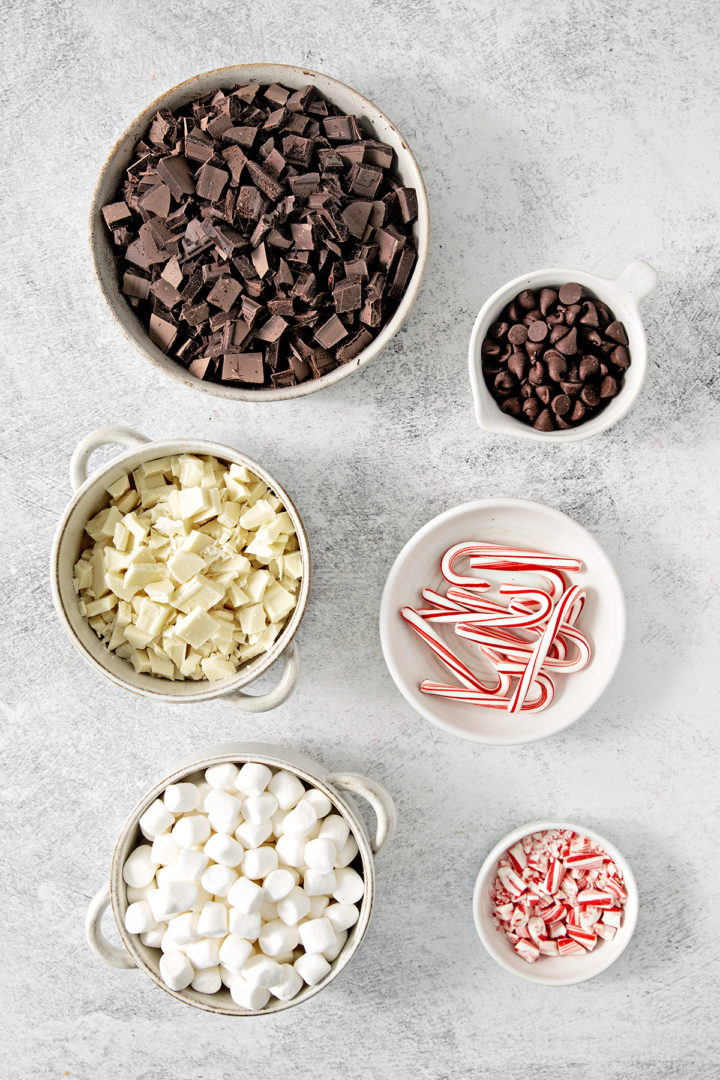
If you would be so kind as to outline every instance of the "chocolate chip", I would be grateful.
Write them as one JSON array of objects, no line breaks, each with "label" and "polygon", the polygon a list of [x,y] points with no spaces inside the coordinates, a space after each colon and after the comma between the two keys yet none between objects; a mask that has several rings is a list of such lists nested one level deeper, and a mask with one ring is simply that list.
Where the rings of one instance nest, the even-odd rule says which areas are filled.
[{"label": "chocolate chip", "polygon": [[515,389],[515,381],[510,373],[502,371],[495,377],[494,385],[497,392],[502,395],[510,394]]},{"label": "chocolate chip", "polygon": [[542,403],[546,405],[550,404],[552,393],[550,386],[546,385],[538,385],[535,391],[538,398]]},{"label": "chocolate chip", "polygon": [[511,355],[507,362],[507,366],[510,372],[521,382],[526,378],[529,366],[529,361],[523,354],[518,353]]},{"label": "chocolate chip", "polygon": [[599,393],[595,386],[589,384],[584,386],[580,395],[585,405],[592,407],[596,406],[600,399]]},{"label": "chocolate chip", "polygon": [[521,323],[517,323],[510,327],[508,331],[508,339],[512,344],[521,345],[528,339],[528,329]]},{"label": "chocolate chip", "polygon": [[582,313],[579,319],[579,323],[592,327],[598,327],[599,325],[597,311],[595,306],[590,300],[585,302]]},{"label": "chocolate chip", "polygon": [[577,351],[577,331],[574,327],[568,334],[557,341],[556,347],[559,352],[566,356],[576,355]]},{"label": "chocolate chip", "polygon": [[582,293],[582,288],[578,283],[571,282],[563,285],[559,290],[558,294],[560,302],[565,305],[574,305],[581,299]]},{"label": "chocolate chip", "polygon": [[616,396],[618,392],[618,386],[615,378],[610,375],[606,375],[602,380],[600,388],[600,398],[608,398]]},{"label": "chocolate chip", "polygon": [[583,382],[594,378],[598,375],[600,365],[597,356],[590,354],[584,354],[580,361],[578,370],[580,378]]},{"label": "chocolate chip", "polygon": [[543,321],[538,319],[532,322],[528,328],[527,334],[530,340],[534,342],[541,342],[548,336],[548,325]]},{"label": "chocolate chip", "polygon": [[534,293],[530,290],[525,290],[519,294],[517,298],[517,302],[522,309],[529,310],[533,309],[535,306],[535,298]]},{"label": "chocolate chip", "polygon": [[554,430],[555,425],[553,419],[552,412],[546,408],[540,412],[534,422],[534,427],[539,430],[547,432]]},{"label": "chocolate chip", "polygon": [[537,418],[541,411],[542,407],[538,399],[533,397],[525,401],[522,407],[522,411],[528,418],[531,423]]},{"label": "chocolate chip", "polygon": [[614,365],[619,369],[623,371],[629,367],[630,361],[629,353],[626,347],[619,345],[611,352],[610,357]]},{"label": "chocolate chip", "polygon": [[505,413],[516,417],[520,416],[522,409],[521,401],[516,397],[507,397],[501,404],[501,410]]},{"label": "chocolate chip", "polygon": [[563,416],[571,410],[571,400],[566,394],[559,394],[552,399],[552,408],[556,415],[557,416]]},{"label": "chocolate chip", "polygon": [[546,374],[545,368],[541,361],[536,361],[531,367],[528,375],[528,379],[531,384],[536,385],[542,384],[545,380]]},{"label": "chocolate chip", "polygon": [[618,321],[613,321],[605,328],[604,333],[606,337],[623,346],[627,345],[628,341],[623,324]]},{"label": "chocolate chip", "polygon": [[558,294],[555,290],[548,288],[543,288],[540,293],[539,307],[543,316],[547,316],[549,313],[552,307],[558,300]]},{"label": "chocolate chip", "polygon": [[584,404],[578,399],[574,404],[569,418],[572,423],[579,423],[584,419],[586,412]]},{"label": "chocolate chip", "polygon": [[568,367],[566,359],[561,353],[556,350],[552,349],[546,351],[544,357],[550,377],[553,381],[559,382],[566,377]]}]

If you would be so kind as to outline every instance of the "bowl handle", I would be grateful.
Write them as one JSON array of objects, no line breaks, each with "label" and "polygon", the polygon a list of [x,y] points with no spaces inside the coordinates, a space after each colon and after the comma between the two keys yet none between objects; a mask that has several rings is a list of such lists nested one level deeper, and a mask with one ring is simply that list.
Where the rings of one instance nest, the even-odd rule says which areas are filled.
[{"label": "bowl handle", "polygon": [[98,892],[92,900],[87,911],[85,926],[87,939],[94,952],[99,956],[110,966],[120,969],[131,969],[136,967],[134,960],[124,948],[120,948],[107,941],[101,932],[101,922],[103,914],[110,903],[110,894],[109,885],[105,884]]},{"label": "bowl handle", "polygon": [[242,691],[237,691],[228,697],[237,707],[246,712],[257,713],[269,711],[283,704],[294,690],[299,674],[299,653],[296,643],[292,641],[283,654],[284,664],[284,671],[278,684],[273,690],[261,695],[255,695],[247,694]]},{"label": "bowl handle", "polygon": [[109,427],[99,429],[87,435],[78,445],[71,459],[70,468],[71,483],[73,491],[77,491],[87,480],[87,464],[92,453],[101,446],[112,444],[119,444],[129,448],[151,441],[141,434],[131,429],[123,427]]},{"label": "bowl handle", "polygon": [[631,301],[638,304],[656,289],[659,279],[656,270],[648,263],[642,260],[635,260],[628,264],[615,281],[615,284],[620,291],[626,294]]},{"label": "bowl handle", "polygon": [[394,803],[389,793],[380,783],[361,774],[346,772],[332,774],[326,777],[327,782],[341,790],[345,790],[362,797],[370,803],[376,816],[377,822],[375,836],[371,843],[371,848],[374,854],[378,854],[391,840],[395,830],[397,814]]}]

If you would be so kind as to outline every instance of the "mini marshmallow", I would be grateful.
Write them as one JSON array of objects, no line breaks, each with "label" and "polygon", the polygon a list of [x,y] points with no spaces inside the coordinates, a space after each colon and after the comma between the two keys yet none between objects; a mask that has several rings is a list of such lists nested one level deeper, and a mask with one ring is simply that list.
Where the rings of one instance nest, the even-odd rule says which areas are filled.
[{"label": "mini marshmallow", "polygon": [[335,872],[323,873],[314,870],[308,869],[304,876],[304,889],[310,897],[328,894],[332,895],[337,887],[337,881]]},{"label": "mini marshmallow", "polygon": [[264,899],[264,891],[262,887],[245,877],[241,877],[231,888],[227,898],[230,905],[247,914],[259,912]]},{"label": "mini marshmallow", "polygon": [[261,951],[267,956],[275,957],[289,953],[297,946],[300,939],[297,926],[289,926],[279,919],[266,922],[262,927],[258,940]]},{"label": "mini marshmallow", "polygon": [[243,966],[242,977],[252,985],[268,989],[281,982],[284,976],[281,965],[271,958],[261,954],[257,954],[250,957]]},{"label": "mini marshmallow", "polygon": [[277,902],[281,900],[289,894],[296,885],[296,880],[293,874],[288,869],[276,869],[268,874],[263,883],[265,894],[270,901]]},{"label": "mini marshmallow", "polygon": [[283,834],[284,819],[286,815],[285,811],[278,809],[270,819],[273,834],[276,838],[280,838]]},{"label": "mini marshmallow", "polygon": [[185,946],[199,939],[202,935],[198,933],[197,927],[198,919],[198,914],[194,912],[187,912],[170,919],[167,925],[167,930],[168,940],[178,946]]},{"label": "mini marshmallow", "polygon": [[198,882],[198,893],[196,899],[191,908],[192,911],[199,913],[204,905],[211,900],[211,896]]},{"label": "mini marshmallow", "polygon": [[230,820],[226,820],[212,813],[208,815],[208,821],[213,832],[229,835],[234,834],[240,820],[237,817]]},{"label": "mini marshmallow", "polygon": [[248,850],[254,849],[259,847],[271,836],[272,830],[272,826],[271,821],[267,820],[258,824],[251,824],[247,822],[241,823],[235,831],[235,838]]},{"label": "mini marshmallow", "polygon": [[342,904],[354,904],[362,898],[365,888],[362,878],[353,868],[339,868],[335,873],[337,884],[336,888],[330,891],[335,900]]},{"label": "mini marshmallow", "polygon": [[272,777],[272,770],[263,764],[255,763],[247,763],[242,766],[237,775],[234,786],[246,796],[259,796],[266,788]]},{"label": "mini marshmallow", "polygon": [[204,854],[215,862],[231,868],[239,865],[244,855],[244,850],[241,844],[231,836],[221,833],[216,833],[210,837],[203,848]]},{"label": "mini marshmallow", "polygon": [[294,964],[294,969],[308,986],[313,986],[320,982],[331,970],[330,965],[324,957],[318,953],[314,954],[304,954],[297,959]]},{"label": "mini marshmallow", "polygon": [[155,928],[158,924],[146,899],[129,905],[125,914],[124,925],[128,933],[137,934],[145,933]]},{"label": "mini marshmallow", "polygon": [[228,933],[228,906],[224,903],[209,901],[203,906],[198,919],[197,929],[200,936],[206,938],[222,938]]},{"label": "mini marshmallow", "polygon": [[280,809],[287,811],[296,805],[306,792],[304,786],[297,776],[285,770],[280,770],[273,775],[267,786],[269,791],[276,797]]},{"label": "mini marshmallow", "polygon": [[169,952],[161,955],[159,967],[162,979],[171,990],[180,991],[190,984],[194,976],[193,966],[186,956],[179,952]]},{"label": "mini marshmallow", "polygon": [[330,920],[335,930],[340,931],[349,929],[357,922],[359,915],[359,911],[355,904],[334,903],[328,905],[324,912],[325,916]]},{"label": "mini marshmallow", "polygon": [[241,819],[243,802],[223,789],[213,789],[206,797],[203,806],[206,813],[223,822],[235,821],[235,828]]},{"label": "mini marshmallow", "polygon": [[182,848],[177,860],[170,869],[175,880],[199,882],[202,874],[206,868],[209,860],[207,854],[192,848]]},{"label": "mini marshmallow", "polygon": [[331,921],[324,916],[319,918],[309,920],[299,924],[299,933],[302,944],[306,952],[311,954],[320,953],[336,944],[336,936]]},{"label": "mini marshmallow", "polygon": [[358,846],[352,833],[343,847],[339,852],[336,862],[336,869],[347,867],[354,859],[358,853]]},{"label": "mini marshmallow", "polygon": [[304,849],[304,861],[309,868],[323,874],[328,874],[333,871],[337,855],[336,847],[332,840],[320,836],[307,842]]},{"label": "mini marshmallow", "polygon": [[149,893],[157,886],[154,880],[147,885],[142,887],[126,886],[126,896],[129,904],[145,900],[147,900]]},{"label": "mini marshmallow", "polygon": [[270,991],[251,984],[240,975],[236,975],[232,980],[229,988],[232,999],[238,1006],[254,1011],[261,1011],[267,1004],[270,997]]},{"label": "mini marshmallow", "polygon": [[318,819],[323,818],[330,813],[332,806],[330,799],[322,792],[315,788],[309,788],[300,801],[305,802],[312,806]]},{"label": "mini marshmallow", "polygon": [[246,913],[240,911],[236,908],[230,908],[229,913],[229,929],[231,934],[249,941],[257,941],[262,927],[262,920],[260,912]]},{"label": "mini marshmallow", "polygon": [[204,969],[196,972],[191,984],[192,988],[200,993],[209,994],[213,994],[219,991],[222,985],[220,973],[220,966]]},{"label": "mini marshmallow", "polygon": [[282,1001],[288,1001],[295,997],[302,988],[303,984],[302,978],[290,963],[282,963],[281,967],[283,971],[283,979],[272,988],[271,992],[273,996]]},{"label": "mini marshmallow", "polygon": [[231,763],[224,763],[208,768],[205,772],[205,781],[213,788],[222,789],[227,791],[231,791],[235,790],[235,784],[238,774],[238,770],[237,766]]},{"label": "mini marshmallow", "polygon": [[152,861],[161,866],[173,865],[179,856],[181,849],[170,833],[165,833],[157,837],[152,843],[151,856]]},{"label": "mini marshmallow", "polygon": [[168,831],[174,823],[174,816],[167,808],[161,799],[156,799],[147,809],[139,819],[139,826],[144,836],[151,841],[160,835]]},{"label": "mini marshmallow", "polygon": [[225,865],[217,865],[213,864],[206,869],[201,878],[201,885],[206,891],[212,895],[222,897],[226,897],[232,887],[238,879],[238,875],[236,871],[230,867]]},{"label": "mini marshmallow", "polygon": [[246,852],[241,863],[243,875],[251,879],[262,879],[278,867],[279,859],[274,847],[264,846]]},{"label": "mini marshmallow", "polygon": [[288,837],[306,837],[317,822],[317,814],[313,806],[303,798],[286,816],[283,823],[283,836]]},{"label": "mini marshmallow", "polygon": [[162,884],[148,895],[148,900],[154,917],[158,922],[167,921],[174,916],[190,910],[197,899],[198,889],[195,883],[175,881]]},{"label": "mini marshmallow", "polygon": [[197,941],[190,943],[186,948],[187,957],[195,968],[201,970],[216,966],[219,962],[219,950],[221,946],[221,938],[203,938]]},{"label": "mini marshmallow", "polygon": [[342,950],[347,940],[348,936],[347,931],[344,930],[340,931],[336,931],[336,944],[330,948],[323,951],[322,955],[327,961],[331,963],[335,960]]},{"label": "mini marshmallow", "polygon": [[310,912],[311,901],[304,889],[295,886],[288,895],[277,903],[277,915],[287,926],[294,926]]},{"label": "mini marshmallow", "polygon": [[200,804],[200,793],[197,786],[192,783],[179,783],[169,785],[165,790],[163,797],[164,804],[171,813],[176,814],[186,813],[196,809]]},{"label": "mini marshmallow", "polygon": [[167,924],[163,923],[157,923],[153,929],[140,934],[140,939],[143,945],[153,948],[160,948],[162,941],[167,929]]},{"label": "mini marshmallow", "polygon": [[272,815],[277,811],[278,807],[277,801],[271,793],[267,792],[263,792],[262,794],[248,797],[242,804],[242,814],[246,821],[251,824],[260,824],[272,818]]},{"label": "mini marshmallow", "polygon": [[306,842],[304,838],[300,837],[295,838],[284,835],[277,840],[277,842],[275,846],[280,862],[288,866],[296,868],[301,868],[305,866],[304,861],[304,850]]},{"label": "mini marshmallow", "polygon": [[210,825],[206,817],[200,814],[194,814],[178,819],[172,830],[172,837],[180,847],[188,848],[198,844],[204,844],[210,836]]},{"label": "mini marshmallow", "polygon": [[220,963],[232,973],[239,973],[248,959],[254,952],[253,947],[249,941],[231,933],[223,941],[219,951]]},{"label": "mini marshmallow", "polygon": [[308,914],[308,918],[312,919],[317,918],[324,914],[325,911],[329,904],[330,898],[325,894],[310,896],[310,908]]},{"label": "mini marshmallow", "polygon": [[322,822],[319,834],[320,838],[325,838],[331,840],[335,846],[338,853],[341,851],[348,839],[350,831],[349,826],[345,820],[338,814],[329,814]]},{"label": "mini marshmallow", "polygon": [[146,886],[152,882],[158,864],[152,860],[152,849],[150,845],[145,844],[137,847],[130,853],[123,866],[123,879],[128,885],[138,888]]},{"label": "mini marshmallow", "polygon": [[277,904],[266,899],[265,899],[260,909],[260,913],[263,923],[275,920],[277,917]]}]

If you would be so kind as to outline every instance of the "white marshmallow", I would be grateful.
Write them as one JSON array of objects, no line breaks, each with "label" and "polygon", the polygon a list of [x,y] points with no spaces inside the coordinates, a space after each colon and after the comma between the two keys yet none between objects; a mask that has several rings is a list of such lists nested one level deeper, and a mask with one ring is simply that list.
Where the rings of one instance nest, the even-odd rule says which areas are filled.
[{"label": "white marshmallow", "polygon": [[280,838],[283,834],[283,825],[286,812],[280,809],[278,809],[270,819],[273,833],[276,838]]},{"label": "white marshmallow", "polygon": [[231,763],[224,763],[208,768],[205,772],[205,781],[212,787],[232,791],[235,789],[235,784],[238,774],[238,770],[237,766]]},{"label": "white marshmallow", "polygon": [[203,849],[205,855],[217,863],[227,867],[237,867],[243,858],[244,850],[241,844],[231,836],[223,833],[216,833],[209,838]]},{"label": "white marshmallow", "polygon": [[268,789],[276,798],[279,806],[282,810],[287,811],[296,805],[306,792],[304,786],[297,776],[285,770],[280,770],[273,775],[268,784]]},{"label": "white marshmallow", "polygon": [[323,951],[322,955],[327,961],[331,963],[335,960],[342,950],[348,938],[348,934],[346,930],[336,931],[336,944],[329,949]]},{"label": "white marshmallow", "polygon": [[221,822],[230,822],[235,821],[235,828],[241,819],[243,802],[234,795],[222,789],[213,789],[207,796],[203,805],[205,812]]},{"label": "white marshmallow", "polygon": [[123,866],[123,879],[128,885],[139,888],[146,886],[153,880],[158,865],[152,858],[152,849],[150,845],[145,844],[137,847],[130,853]]},{"label": "white marshmallow", "polygon": [[174,814],[186,813],[196,809],[200,804],[200,793],[196,785],[192,783],[178,783],[169,785],[164,791],[163,800],[168,810]]},{"label": "white marshmallow", "polygon": [[140,934],[140,939],[143,944],[149,947],[156,948],[160,948],[165,933],[167,929],[167,924],[160,922],[153,929]]},{"label": "white marshmallow", "polygon": [[174,816],[167,808],[161,799],[156,799],[147,809],[139,819],[139,825],[144,836],[151,841],[160,835],[168,831],[174,823]]},{"label": "white marshmallow", "polygon": [[236,908],[230,908],[229,913],[229,929],[231,934],[249,941],[257,941],[262,927],[262,921],[260,912],[246,913],[242,912]]},{"label": "white marshmallow", "polygon": [[188,848],[198,844],[204,844],[210,836],[210,825],[206,817],[200,814],[194,814],[181,818],[177,821],[172,830],[172,837],[180,847]]},{"label": "white marshmallow", "polygon": [[141,887],[126,886],[126,896],[129,904],[147,900],[149,893],[157,886],[153,879],[148,885]]},{"label": "white marshmallow", "polygon": [[266,788],[272,777],[272,770],[263,764],[255,763],[247,763],[242,766],[237,775],[234,786],[246,796],[259,796]]},{"label": "white marshmallow", "polygon": [[359,915],[359,911],[355,904],[334,903],[328,905],[324,913],[331,922],[336,931],[348,930],[357,922]]},{"label": "white marshmallow", "polygon": [[222,984],[229,989],[234,978],[237,978],[236,974],[231,972],[220,963],[219,968]]},{"label": "white marshmallow", "polygon": [[241,864],[243,874],[249,879],[262,879],[278,867],[278,856],[274,848],[266,846],[246,851]]},{"label": "white marshmallow", "polygon": [[187,946],[178,944],[167,928],[164,933],[159,947],[163,953],[174,952],[176,951],[185,952]]},{"label": "white marshmallow", "polygon": [[208,855],[193,848],[182,848],[177,860],[170,869],[175,880],[199,882],[203,872],[208,865]]},{"label": "white marshmallow", "polygon": [[306,837],[317,822],[317,814],[313,806],[303,798],[294,809],[288,812],[283,823],[283,835],[287,837]]},{"label": "white marshmallow", "polygon": [[180,991],[190,984],[194,976],[193,966],[186,956],[179,952],[167,952],[161,956],[159,966],[162,979],[171,990]]},{"label": "white marshmallow", "polygon": [[271,836],[272,830],[272,822],[268,820],[258,824],[251,824],[247,822],[241,823],[235,831],[235,838],[248,850],[254,849],[260,846]]},{"label": "white marshmallow", "polygon": [[357,843],[353,835],[351,834],[343,847],[339,852],[336,862],[336,869],[347,867],[358,854],[358,848]]},{"label": "white marshmallow", "polygon": [[230,820],[226,820],[212,813],[208,815],[208,821],[213,832],[224,834],[233,835],[238,825],[239,821],[237,817]]},{"label": "white marshmallow", "polygon": [[319,834],[320,837],[330,839],[334,843],[337,853],[341,851],[347,841],[350,831],[349,826],[345,820],[338,814],[329,814],[322,822]]},{"label": "white marshmallow", "polygon": [[297,959],[294,964],[294,968],[308,986],[313,986],[320,982],[331,970],[330,965],[323,956],[318,953],[316,954],[304,954]]},{"label": "white marshmallow", "polygon": [[302,798],[301,802],[305,802],[311,805],[315,811],[317,819],[320,819],[329,814],[332,808],[332,804],[329,798],[322,792],[315,788],[309,788]]},{"label": "white marshmallow", "polygon": [[310,897],[310,908],[308,914],[308,918],[314,919],[323,915],[329,903],[330,899],[326,894],[321,894]]},{"label": "white marshmallow", "polygon": [[260,948],[266,956],[277,957],[292,952],[297,946],[300,940],[298,926],[290,926],[278,919],[265,923],[262,927],[258,941]]},{"label": "white marshmallow", "polygon": [[261,907],[260,912],[263,923],[275,920],[277,917],[277,904],[266,899],[265,899]]},{"label": "white marshmallow", "polygon": [[229,987],[232,1000],[241,1007],[254,1011],[261,1011],[270,999],[270,991],[253,985],[240,976],[237,975],[233,978]]},{"label": "white marshmallow", "polygon": [[206,938],[224,938],[228,931],[228,908],[225,903],[209,901],[203,907],[198,918],[197,930],[200,936]]},{"label": "white marshmallow", "polygon": [[200,940],[190,943],[185,950],[189,960],[196,969],[202,970],[216,966],[219,962],[219,951],[221,944],[221,938],[202,938]]},{"label": "white marshmallow", "polygon": [[232,973],[239,973],[248,959],[254,952],[253,947],[249,941],[231,933],[222,942],[219,952],[220,963]]},{"label": "white marshmallow", "polygon": [[228,866],[219,864],[217,865],[213,864],[206,869],[201,878],[201,885],[209,894],[220,897],[227,897],[231,888],[238,879],[238,875],[236,871]]},{"label": "white marshmallow", "polygon": [[198,882],[198,893],[196,899],[191,908],[192,911],[199,913],[204,905],[211,900],[211,896]]},{"label": "white marshmallow", "polygon": [[146,899],[129,905],[126,911],[124,922],[125,928],[129,933],[136,934],[141,934],[152,930],[159,924],[153,915],[149,904]]},{"label": "white marshmallow", "polygon": [[335,900],[342,904],[354,904],[362,898],[365,888],[363,879],[353,868],[339,868],[335,873],[337,883],[336,888],[330,891]]},{"label": "white marshmallow", "polygon": [[170,919],[167,925],[168,940],[181,947],[187,945],[201,937],[197,930],[198,914],[194,912],[187,912]]},{"label": "white marshmallow", "polygon": [[331,839],[320,837],[310,840],[306,844],[304,850],[304,861],[309,868],[323,874],[328,874],[333,871],[337,855],[336,847]]},{"label": "white marshmallow", "polygon": [[198,896],[198,888],[194,883],[188,882],[172,881],[163,884],[149,894],[148,899],[154,918],[159,922],[166,922],[173,917],[191,909]]},{"label": "white marshmallow", "polygon": [[250,957],[243,966],[242,977],[252,985],[268,989],[280,983],[284,976],[281,965],[269,957],[259,954]]},{"label": "white marshmallow", "polygon": [[277,801],[271,793],[267,792],[263,792],[262,794],[248,797],[242,804],[242,813],[245,820],[251,824],[260,824],[272,818],[272,815],[277,811],[278,807]]},{"label": "white marshmallow", "polygon": [[213,994],[219,991],[222,985],[220,973],[220,966],[197,971],[191,983],[192,988],[200,993],[209,994]]},{"label": "white marshmallow", "polygon": [[247,914],[258,912],[262,905],[264,898],[264,890],[261,886],[245,877],[241,877],[231,888],[227,898],[230,905]]},{"label": "white marshmallow", "polygon": [[286,869],[276,869],[267,875],[263,883],[265,894],[270,901],[277,902],[281,900],[289,894],[296,885],[296,880],[292,872]]},{"label": "white marshmallow", "polygon": [[311,900],[302,888],[295,886],[288,895],[277,903],[277,913],[279,918],[289,926],[294,926],[310,912]]},{"label": "white marshmallow", "polygon": [[295,997],[302,988],[303,982],[301,977],[291,964],[287,963],[282,963],[281,967],[283,971],[283,977],[282,981],[275,985],[271,991],[272,995],[282,1001],[288,1001]]},{"label": "white marshmallow", "polygon": [[277,841],[275,846],[280,862],[288,866],[298,868],[304,867],[304,851],[306,840],[301,837],[294,838],[283,834]]},{"label": "white marshmallow", "polygon": [[337,887],[337,882],[335,872],[323,873],[314,870],[308,869],[304,876],[304,887],[309,896],[319,896],[324,894],[328,894],[332,895]]},{"label": "white marshmallow", "polygon": [[335,932],[329,919],[323,917],[307,920],[299,925],[299,934],[303,947],[308,954],[321,953],[326,949],[331,948],[336,942]]},{"label": "white marshmallow", "polygon": [[170,833],[165,833],[157,837],[152,843],[151,858],[157,865],[166,866],[174,864],[179,856],[181,849]]}]

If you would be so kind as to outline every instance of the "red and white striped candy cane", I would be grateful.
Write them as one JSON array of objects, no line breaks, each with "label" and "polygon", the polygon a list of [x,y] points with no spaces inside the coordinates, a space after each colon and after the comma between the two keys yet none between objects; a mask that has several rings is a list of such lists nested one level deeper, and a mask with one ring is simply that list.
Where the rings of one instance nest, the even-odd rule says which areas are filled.
[{"label": "red and white striped candy cane", "polygon": [[570,586],[562,596],[549,619],[546,627],[535,648],[524,673],[511,699],[508,710],[512,712],[517,711],[522,708],[523,703],[546,658],[551,644],[570,611],[584,599],[585,593],[581,586]]},{"label": "red and white striped candy cane", "polygon": [[448,647],[427,622],[410,607],[403,607],[400,613],[402,617],[419,635],[438,657],[444,665],[452,671],[464,686],[478,691],[485,695],[506,694],[509,688],[509,679],[505,676],[498,676],[497,686],[493,687],[486,686]]}]

